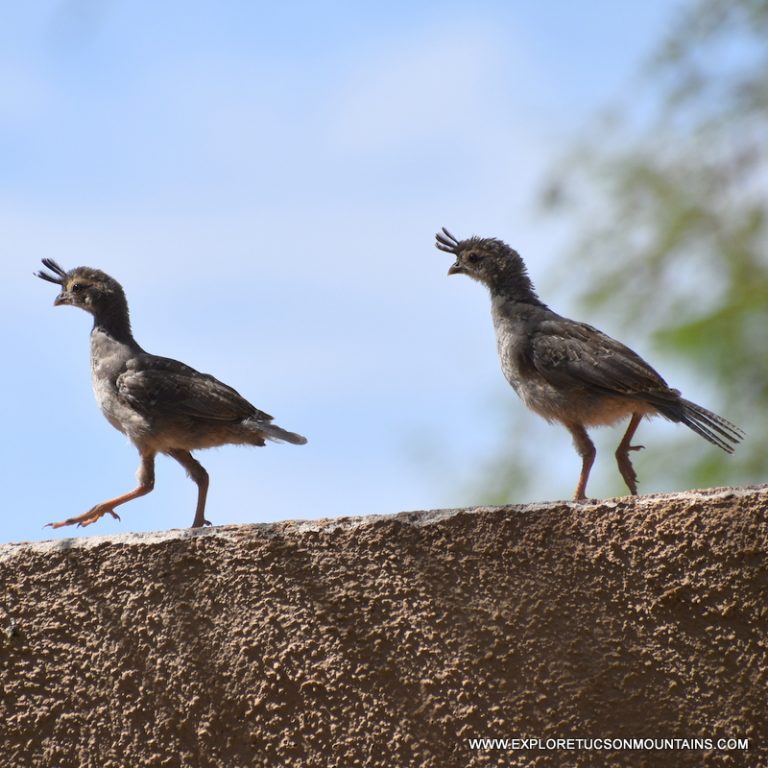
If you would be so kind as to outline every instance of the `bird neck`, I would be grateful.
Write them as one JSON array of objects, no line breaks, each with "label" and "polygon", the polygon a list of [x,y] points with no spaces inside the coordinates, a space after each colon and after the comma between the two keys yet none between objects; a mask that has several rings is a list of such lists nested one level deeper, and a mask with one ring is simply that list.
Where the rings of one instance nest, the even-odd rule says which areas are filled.
[{"label": "bird neck", "polygon": [[517,303],[523,303],[538,306],[545,306],[538,296],[524,267],[520,267],[516,264],[504,264],[492,277],[488,285],[492,299],[500,299]]},{"label": "bird neck", "polygon": [[94,320],[93,331],[100,331],[110,336],[116,341],[135,346],[136,344],[132,334],[129,312],[126,302],[116,302],[112,301],[109,307],[102,308],[94,314]]}]

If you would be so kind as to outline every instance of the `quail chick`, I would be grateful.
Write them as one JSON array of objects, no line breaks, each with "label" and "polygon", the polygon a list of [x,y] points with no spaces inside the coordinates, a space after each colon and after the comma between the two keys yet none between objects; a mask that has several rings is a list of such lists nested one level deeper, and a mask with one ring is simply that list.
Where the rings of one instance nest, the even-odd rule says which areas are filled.
[{"label": "quail chick", "polygon": [[593,327],[558,315],[538,298],[521,256],[499,239],[474,237],[459,241],[444,228],[436,237],[436,247],[456,257],[447,274],[464,274],[484,284],[490,291],[498,351],[504,375],[526,406],[549,421],[561,422],[570,432],[583,464],[574,496],[578,500],[586,498],[586,485],[597,452],[585,428],[612,424],[629,416],[629,425],[615,453],[619,470],[631,493],[637,494],[637,477],[628,454],[644,447],[630,444],[642,418],[660,415],[674,422],[681,422],[714,445],[731,454],[744,433],[725,419],[681,397],[679,390],[670,388],[662,377],[635,352]]},{"label": "quail chick", "polygon": [[91,365],[93,390],[101,410],[112,426],[127,435],[140,453],[141,463],[138,472],[138,486],[132,491],[97,504],[82,515],[50,524],[54,528],[70,525],[88,526],[107,514],[117,519],[116,507],[152,491],[154,484],[154,466],[156,453],[166,454],[181,464],[199,489],[193,528],[211,524],[204,517],[209,478],[206,471],[190,452],[194,450],[230,444],[264,446],[266,440],[305,444],[305,437],[285,430],[272,423],[272,417],[254,407],[236,391],[210,375],[199,372],[181,362],[145,352],[133,338],[126,297],[120,284],[102,271],[81,266],[67,272],[51,259],[44,259],[43,264],[52,272],[38,271],[38,277],[61,286],[54,306],[68,305],[81,308],[93,315],[91,338]]}]

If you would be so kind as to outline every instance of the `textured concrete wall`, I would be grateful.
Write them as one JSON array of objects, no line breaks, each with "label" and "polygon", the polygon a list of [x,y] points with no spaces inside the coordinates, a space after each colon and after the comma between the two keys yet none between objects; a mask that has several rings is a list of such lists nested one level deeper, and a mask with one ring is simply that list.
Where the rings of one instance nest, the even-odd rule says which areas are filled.
[{"label": "textured concrete wall", "polygon": [[[0,765],[16,768],[121,768],[143,766],[461,767],[474,766],[758,766],[768,764],[768,489],[761,487],[571,504],[411,513],[388,517],[233,527],[0,546],[0,601],[11,617],[0,614],[0,655]],[[472,737],[523,738],[749,738],[749,749],[615,752],[470,749]]]}]

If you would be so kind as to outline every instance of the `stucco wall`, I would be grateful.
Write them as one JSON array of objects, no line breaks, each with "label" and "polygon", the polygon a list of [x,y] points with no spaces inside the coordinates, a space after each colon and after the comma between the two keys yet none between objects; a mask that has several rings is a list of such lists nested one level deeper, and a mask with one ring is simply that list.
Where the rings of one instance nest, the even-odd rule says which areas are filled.
[{"label": "stucco wall", "polygon": [[[305,523],[229,527],[0,546],[0,605],[0,628],[17,627],[0,635],[0,765],[16,768],[122,768],[140,766],[367,766],[448,768],[474,766],[758,766],[768,764],[768,488],[760,487],[566,504],[428,512]],[[474,738],[749,738],[749,749],[701,751],[472,750],[467,739]]]}]

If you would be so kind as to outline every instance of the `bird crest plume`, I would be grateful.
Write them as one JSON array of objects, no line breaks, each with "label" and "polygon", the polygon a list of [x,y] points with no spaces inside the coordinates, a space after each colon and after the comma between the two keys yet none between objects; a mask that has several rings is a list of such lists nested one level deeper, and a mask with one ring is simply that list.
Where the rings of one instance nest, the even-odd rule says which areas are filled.
[{"label": "bird crest plume", "polygon": [[52,259],[47,258],[42,260],[43,265],[56,274],[50,274],[41,270],[35,273],[34,274],[38,277],[52,283],[63,285],[67,275],[66,271],[62,269],[58,263]]},{"label": "bird crest plume", "polygon": [[444,226],[441,232],[436,234],[436,247],[445,252],[456,254],[459,243],[456,237],[451,234]]}]

